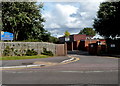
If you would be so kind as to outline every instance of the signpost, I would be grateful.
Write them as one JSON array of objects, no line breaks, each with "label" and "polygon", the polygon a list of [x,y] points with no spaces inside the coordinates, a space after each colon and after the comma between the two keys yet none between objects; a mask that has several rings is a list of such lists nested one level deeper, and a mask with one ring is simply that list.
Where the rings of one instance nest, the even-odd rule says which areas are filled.
[{"label": "signpost", "polygon": [[67,55],[67,43],[66,42],[70,41],[70,37],[68,36],[66,36],[65,39],[65,55]]},{"label": "signpost", "polygon": [[6,32],[1,31],[1,40],[4,40],[2,41],[7,40],[11,40],[12,41],[14,37],[13,34],[14,33]]},{"label": "signpost", "polygon": [[68,37],[65,37],[65,42],[70,41],[69,35]]}]

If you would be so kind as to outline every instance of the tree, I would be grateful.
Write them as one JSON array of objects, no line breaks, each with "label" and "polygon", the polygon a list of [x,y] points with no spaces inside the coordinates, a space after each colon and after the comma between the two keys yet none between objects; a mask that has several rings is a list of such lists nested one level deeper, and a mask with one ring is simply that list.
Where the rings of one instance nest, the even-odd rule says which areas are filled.
[{"label": "tree", "polygon": [[96,33],[93,29],[94,28],[85,28],[79,32],[79,34],[83,34],[90,35],[94,36]]},{"label": "tree", "polygon": [[50,36],[49,42],[56,43],[59,41],[58,38],[54,37],[55,36]]},{"label": "tree", "polygon": [[64,36],[66,37],[70,36],[70,33],[67,31],[65,31]]},{"label": "tree", "polygon": [[120,23],[120,1],[118,2],[105,2],[100,4],[100,8],[97,14],[97,17],[94,21],[94,22],[93,26],[98,33],[103,36],[107,38],[111,37],[114,38],[117,36],[120,36],[119,21]]},{"label": "tree", "polygon": [[[42,4],[38,5],[37,6],[35,2],[2,2],[2,17],[3,27],[3,31],[6,31],[14,33],[15,39],[16,40],[25,40],[33,38],[31,39],[37,39],[41,41],[45,41],[49,39],[49,33],[47,33],[47,31],[42,27],[44,27],[42,23],[45,21],[41,14],[41,10],[43,6]],[[46,39],[44,38],[42,37],[46,37]]]}]

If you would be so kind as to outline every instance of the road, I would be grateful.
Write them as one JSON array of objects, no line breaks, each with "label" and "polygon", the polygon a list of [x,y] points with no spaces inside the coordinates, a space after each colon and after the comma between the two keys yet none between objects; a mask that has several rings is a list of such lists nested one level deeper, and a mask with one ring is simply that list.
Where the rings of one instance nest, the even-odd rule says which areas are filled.
[{"label": "road", "polygon": [[[106,86],[118,86],[118,61],[119,59],[111,57],[95,56],[83,55],[69,54],[69,56],[80,58],[78,61],[69,63],[56,65],[52,66],[41,67],[31,68],[21,69],[7,70],[3,70],[2,73],[2,83],[4,84],[30,84],[34,86],[35,86],[36,83],[38,86],[41,84],[56,84],[54,85],[62,84],[61,86],[64,84],[66,84],[65,86],[67,86],[67,84],[72,84],[80,86],[78,85],[83,84],[89,84],[84,86],[92,86],[91,84],[110,84]],[[102,86],[104,85],[100,85],[98,86]],[[5,85],[8,86],[10,86],[9,85]],[[80,85],[83,86],[85,85]],[[10,85],[11,86],[13,85]]]}]

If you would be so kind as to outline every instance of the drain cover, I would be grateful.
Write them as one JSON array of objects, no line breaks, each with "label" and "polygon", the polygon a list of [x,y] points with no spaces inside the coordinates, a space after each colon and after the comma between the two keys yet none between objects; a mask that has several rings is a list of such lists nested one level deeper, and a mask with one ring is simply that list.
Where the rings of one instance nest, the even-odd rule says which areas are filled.
[{"label": "drain cover", "polygon": [[22,63],[22,65],[32,65],[34,63]]}]

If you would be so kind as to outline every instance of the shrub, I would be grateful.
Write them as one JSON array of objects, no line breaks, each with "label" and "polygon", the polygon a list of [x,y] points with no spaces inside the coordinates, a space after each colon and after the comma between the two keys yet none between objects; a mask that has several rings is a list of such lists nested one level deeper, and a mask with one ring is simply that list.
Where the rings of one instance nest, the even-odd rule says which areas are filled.
[{"label": "shrub", "polygon": [[34,50],[34,49],[29,50],[31,49],[29,49],[27,50],[25,55],[27,56],[31,56],[39,54],[35,51]]},{"label": "shrub", "polygon": [[23,42],[40,42],[40,40],[36,39],[26,39],[28,40],[23,40]]},{"label": "shrub", "polygon": [[39,54],[35,51],[34,50],[34,49],[29,50],[31,49],[26,50],[20,49],[20,50],[12,48],[11,48],[8,46],[7,45],[3,52],[3,56],[14,56],[12,55],[17,56],[30,56]]},{"label": "shrub", "polygon": [[53,56],[53,53],[51,51],[47,51],[46,48],[43,48],[43,52],[40,54],[51,56]]},{"label": "shrub", "polygon": [[3,52],[4,57],[5,56],[9,56],[11,51],[10,52],[10,47],[8,46],[7,45]]}]

